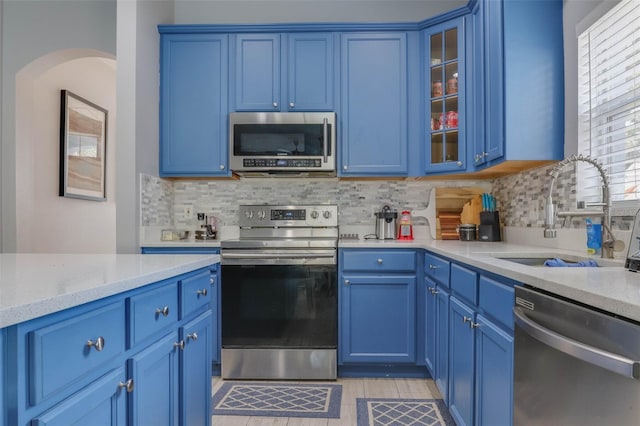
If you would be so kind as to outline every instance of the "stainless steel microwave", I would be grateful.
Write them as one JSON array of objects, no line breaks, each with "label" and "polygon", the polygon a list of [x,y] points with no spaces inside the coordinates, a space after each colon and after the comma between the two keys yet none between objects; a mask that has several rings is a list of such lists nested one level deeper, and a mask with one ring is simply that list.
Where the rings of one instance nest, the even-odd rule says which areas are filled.
[{"label": "stainless steel microwave", "polygon": [[242,112],[229,114],[229,143],[230,169],[235,173],[246,176],[336,176],[336,114],[332,112],[287,112],[283,113],[267,112]]}]

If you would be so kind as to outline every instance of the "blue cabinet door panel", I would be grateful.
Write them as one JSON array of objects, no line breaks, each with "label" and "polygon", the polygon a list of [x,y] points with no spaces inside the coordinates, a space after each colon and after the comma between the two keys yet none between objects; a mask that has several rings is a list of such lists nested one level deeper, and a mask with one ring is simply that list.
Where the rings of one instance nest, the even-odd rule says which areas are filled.
[{"label": "blue cabinet door panel", "polygon": [[410,363],[416,361],[415,334],[415,309],[416,276],[345,276],[345,283],[342,287],[341,352],[343,362],[402,363]]},{"label": "blue cabinet door panel", "polygon": [[177,329],[150,346],[129,360],[129,369],[134,382],[134,392],[130,393],[132,400],[130,406],[130,424],[137,426],[153,425],[158,426],[178,426],[179,416],[178,349],[174,344],[179,342]]},{"label": "blue cabinet door panel", "polygon": [[228,39],[226,35],[163,35],[161,39],[160,142],[160,176],[207,176],[228,174],[227,159],[227,89]]},{"label": "blue cabinet door panel", "polygon": [[437,320],[436,337],[435,382],[443,398],[444,402],[448,405],[449,401],[449,311],[450,299],[449,294],[444,287],[438,286],[438,292],[436,296],[436,312]]},{"label": "blue cabinet door panel", "polygon": [[342,113],[341,152],[342,174],[408,175],[407,148],[408,144],[407,97],[407,38],[405,33],[385,33],[383,34],[344,34],[342,40],[342,95],[341,109]]},{"label": "blue cabinet door panel", "polygon": [[496,320],[501,325],[512,331],[514,328],[513,311],[514,301],[514,288],[487,277],[481,275],[479,285],[479,306],[487,315]]},{"label": "blue cabinet door panel", "polygon": [[192,313],[205,306],[209,306],[212,298],[211,286],[212,282],[211,273],[207,270],[196,275],[188,277],[180,281],[180,297],[181,313],[180,318],[184,319]]},{"label": "blue cabinet door panel", "polygon": [[235,36],[235,110],[240,111],[280,111],[280,78],[281,74],[280,53],[280,34],[240,34]]},{"label": "blue cabinet door panel", "polygon": [[211,298],[212,321],[211,328],[211,361],[214,363],[220,363],[221,351],[221,313],[220,294],[221,290],[219,280],[219,275],[216,273],[211,273]]},{"label": "blue cabinet door panel", "polygon": [[178,321],[178,297],[177,282],[175,282],[131,297],[128,301],[129,323],[130,334],[129,338],[131,346],[139,343],[149,336],[162,330],[174,324]]},{"label": "blue cabinet door panel", "polygon": [[334,103],[334,56],[333,35],[328,33],[293,33],[288,36],[288,93],[286,101],[289,110],[302,111],[332,111]]},{"label": "blue cabinet door panel", "polygon": [[474,418],[474,390],[475,346],[474,331],[470,325],[475,319],[475,312],[458,299],[452,295],[450,303],[450,345],[449,352],[450,374],[449,407],[452,415],[459,426],[472,426]]},{"label": "blue cabinet door panel", "polygon": [[513,347],[514,337],[502,330],[481,314],[476,319],[479,324],[476,335],[477,343],[476,368],[477,376],[475,393],[476,399],[476,411],[475,426],[503,425],[510,426],[513,421]]},{"label": "blue cabinet door panel", "polygon": [[426,286],[425,299],[425,364],[431,375],[434,380],[436,376],[435,371],[436,349],[437,341],[436,337],[437,333],[437,315],[436,311],[437,305],[437,284],[425,276],[425,288]]},{"label": "blue cabinet door panel", "polygon": [[5,381],[5,354],[4,350],[5,346],[5,329],[0,329],[0,426],[4,426],[6,423],[5,398],[4,390],[6,385],[4,379]]},{"label": "blue cabinet door panel", "polygon": [[120,367],[94,382],[88,387],[60,403],[33,420],[31,424],[35,426],[126,426],[126,390],[118,385],[126,381],[124,367]]},{"label": "blue cabinet door panel", "polygon": [[181,389],[180,393],[181,403],[181,425],[198,425],[207,426],[211,424],[210,402],[211,398],[211,357],[210,352],[212,345],[211,341],[212,331],[211,326],[212,316],[210,310],[182,327],[180,335],[185,344],[184,349],[180,351],[181,360],[180,365]]},{"label": "blue cabinet door panel", "polygon": [[476,306],[478,298],[478,275],[476,272],[456,264],[451,264],[451,269],[450,282],[452,291],[472,304]]}]

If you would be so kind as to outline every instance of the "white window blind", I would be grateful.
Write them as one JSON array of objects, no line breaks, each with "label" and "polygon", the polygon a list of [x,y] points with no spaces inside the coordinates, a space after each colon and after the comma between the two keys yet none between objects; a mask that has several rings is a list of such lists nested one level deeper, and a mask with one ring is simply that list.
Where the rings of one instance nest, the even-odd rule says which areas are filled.
[{"label": "white window blind", "polygon": [[[609,175],[611,198],[613,202],[629,200],[640,200],[640,0],[623,0],[578,37],[578,132],[580,153],[599,159]],[[594,167],[579,162],[577,170],[577,198],[589,202],[599,202],[601,197],[601,180]]]}]

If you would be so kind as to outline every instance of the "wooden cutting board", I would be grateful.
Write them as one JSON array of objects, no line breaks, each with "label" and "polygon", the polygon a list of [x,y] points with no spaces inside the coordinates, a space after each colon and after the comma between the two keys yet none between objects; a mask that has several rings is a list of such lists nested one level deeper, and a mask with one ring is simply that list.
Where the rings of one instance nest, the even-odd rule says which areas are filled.
[{"label": "wooden cutting board", "polygon": [[458,239],[458,235],[457,226],[462,223],[471,223],[480,224],[479,214],[482,208],[482,193],[490,192],[490,186],[485,187],[475,186],[473,187],[439,187],[435,188],[435,212],[436,220],[435,239]]}]

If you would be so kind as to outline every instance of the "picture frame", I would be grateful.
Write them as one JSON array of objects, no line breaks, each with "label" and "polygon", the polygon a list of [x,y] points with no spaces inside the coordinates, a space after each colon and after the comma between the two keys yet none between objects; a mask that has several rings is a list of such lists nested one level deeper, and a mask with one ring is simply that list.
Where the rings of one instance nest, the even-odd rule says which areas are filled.
[{"label": "picture frame", "polygon": [[106,201],[106,169],[107,125],[108,111],[101,107],[63,88],[61,92],[60,125],[60,165],[59,196],[98,201]]}]

